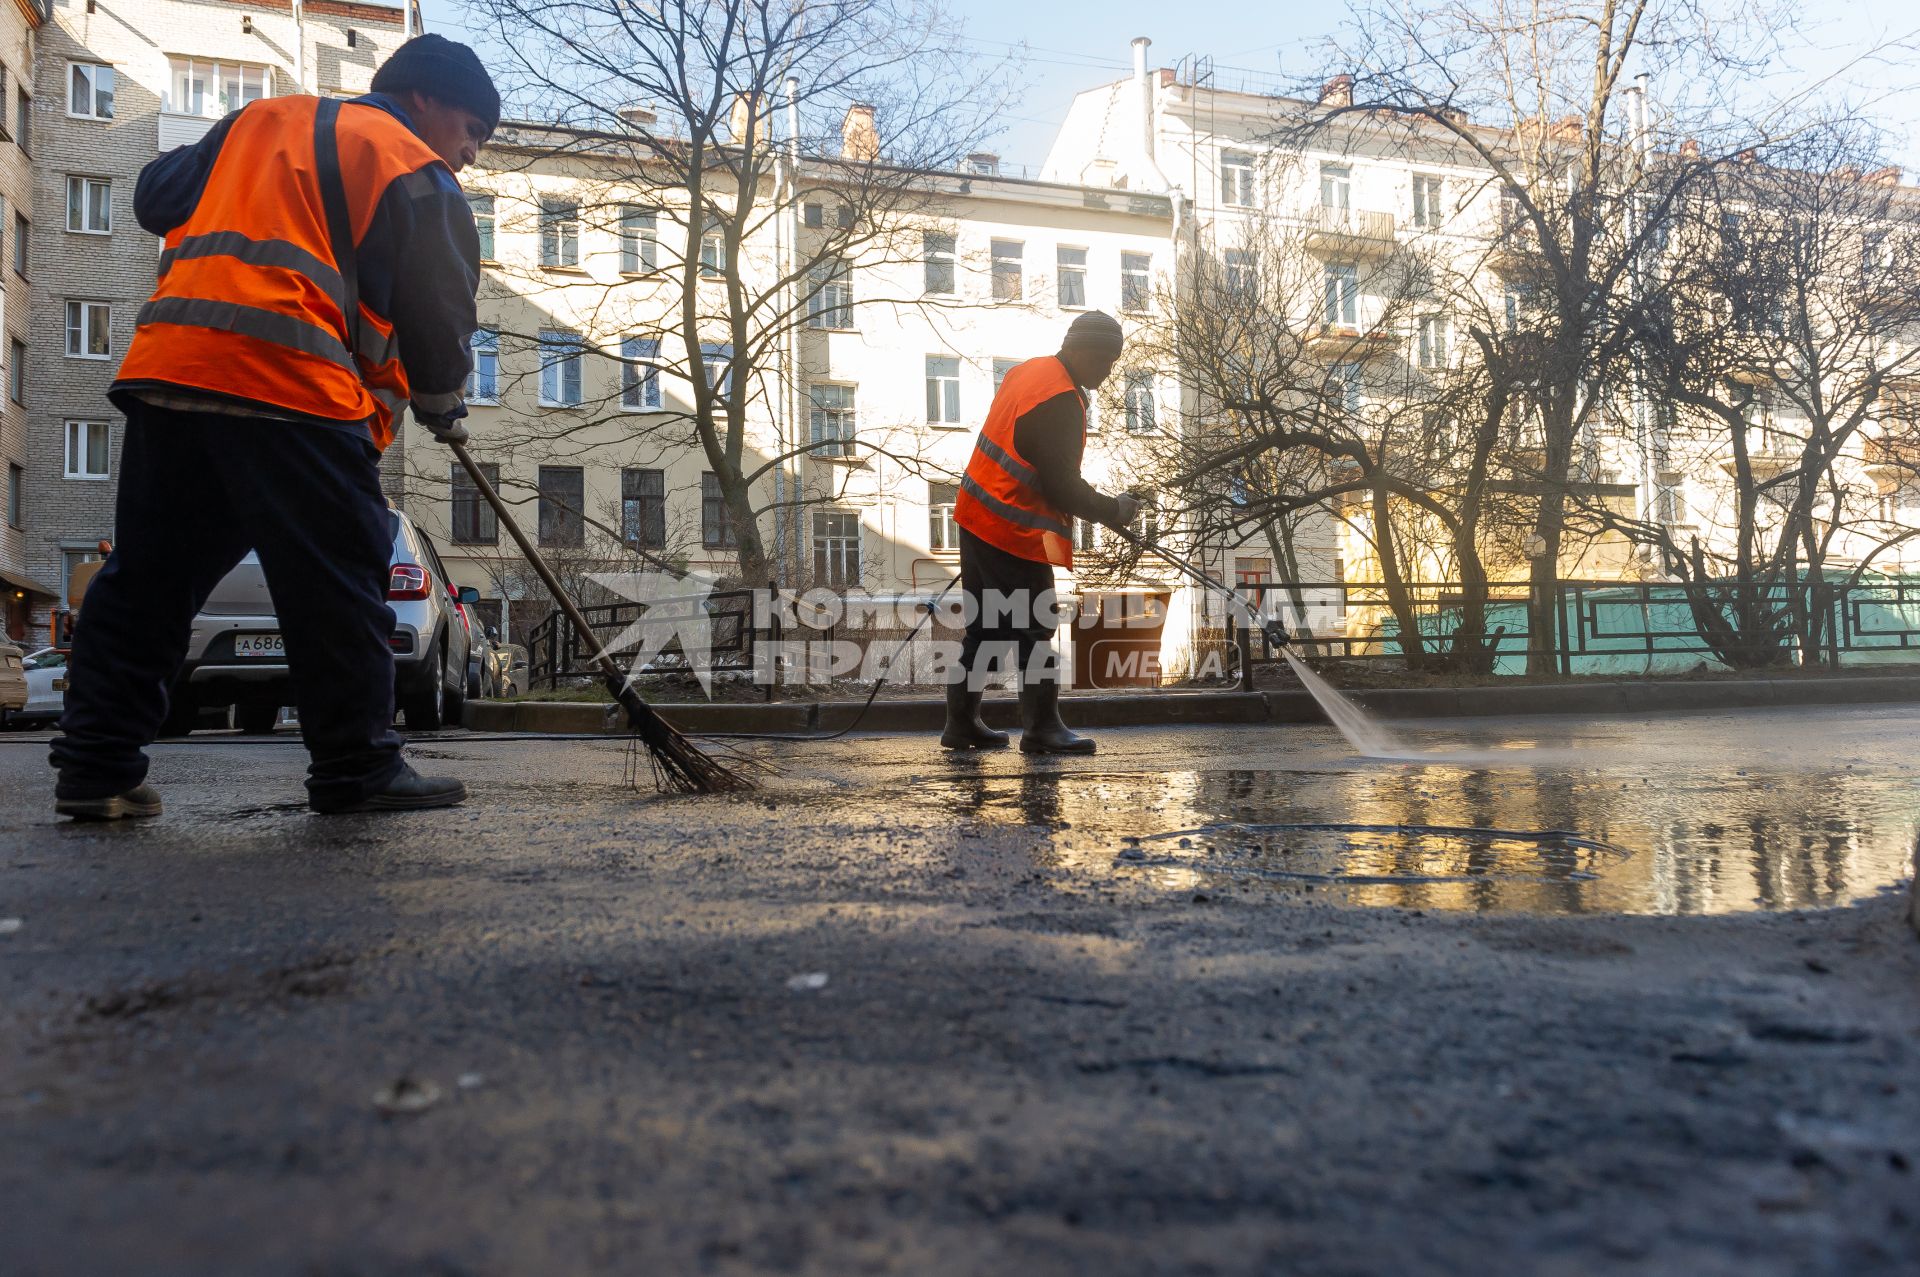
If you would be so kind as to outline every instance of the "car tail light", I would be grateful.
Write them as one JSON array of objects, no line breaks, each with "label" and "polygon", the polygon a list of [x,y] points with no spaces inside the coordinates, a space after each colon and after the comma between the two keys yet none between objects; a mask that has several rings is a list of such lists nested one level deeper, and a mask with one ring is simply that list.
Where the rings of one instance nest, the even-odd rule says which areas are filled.
[{"label": "car tail light", "polygon": [[414,650],[414,636],[406,631],[390,635],[388,640],[390,648],[397,654],[411,654]]},{"label": "car tail light", "polygon": [[427,570],[415,564],[402,563],[392,565],[387,597],[391,600],[416,600],[429,598],[431,591],[431,576]]}]

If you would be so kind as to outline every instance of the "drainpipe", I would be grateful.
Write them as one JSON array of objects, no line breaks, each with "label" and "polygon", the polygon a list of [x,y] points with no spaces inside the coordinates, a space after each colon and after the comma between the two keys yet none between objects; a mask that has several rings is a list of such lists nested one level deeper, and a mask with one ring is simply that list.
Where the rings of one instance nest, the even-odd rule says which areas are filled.
[{"label": "drainpipe", "polygon": [[1173,187],[1157,163],[1154,91],[1147,64],[1147,51],[1151,44],[1150,38],[1142,36],[1132,39],[1135,85],[1140,121],[1139,147],[1143,174],[1153,180],[1155,191],[1171,192]]},{"label": "drainpipe", "polygon": [[295,24],[295,74],[299,92],[303,94],[308,92],[306,72],[306,34],[304,22],[304,12],[302,0],[292,0],[292,13]]}]

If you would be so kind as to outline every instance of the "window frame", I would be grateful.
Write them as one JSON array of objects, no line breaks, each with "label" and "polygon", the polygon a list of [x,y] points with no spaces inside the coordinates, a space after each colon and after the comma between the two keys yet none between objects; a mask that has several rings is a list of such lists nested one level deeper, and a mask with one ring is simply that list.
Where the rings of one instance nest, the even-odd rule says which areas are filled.
[{"label": "window frame", "polygon": [[[958,296],[957,236],[952,232],[922,231],[923,294],[931,296]],[[933,286],[936,269],[943,271],[947,286],[942,290]],[[936,246],[943,241],[944,248]]]},{"label": "window frame", "polygon": [[1253,208],[1256,202],[1255,171],[1255,158],[1254,153],[1236,148],[1222,148],[1219,154],[1220,202],[1224,207]]},{"label": "window frame", "polygon": [[[488,192],[467,192],[466,197],[475,225],[482,262],[497,262],[497,215],[496,196]],[[482,203],[486,206],[482,211]]]},{"label": "window frame", "polygon": [[[996,238],[990,241],[990,297],[994,302],[1017,303],[1026,301],[1024,285],[1024,240]],[[1013,250],[1010,256],[1002,251],[1009,248]]]},{"label": "window frame", "polygon": [[[537,509],[537,545],[559,548],[583,548],[586,540],[586,491],[584,466],[539,466],[536,475]],[[567,494],[556,491],[561,485],[557,483],[550,487],[549,475],[558,480],[570,476],[578,479],[578,503],[570,510],[561,498]],[[549,517],[550,504],[554,514]]]},{"label": "window frame", "polygon": [[[823,459],[852,460],[857,458],[858,402],[856,383],[836,381],[813,381],[808,384],[809,455]],[[837,392],[845,400],[837,404],[829,404],[822,401],[821,391]],[[823,419],[832,418],[836,427],[832,434],[823,433]]]},{"label": "window frame", "polygon": [[25,469],[18,463],[9,461],[7,469],[6,524],[17,531],[25,526],[24,514],[25,500],[24,492],[25,482]]},{"label": "window frame", "polygon": [[[450,477],[449,540],[454,545],[499,545],[499,530],[497,514],[484,498],[462,465],[455,463],[449,466]],[[487,481],[497,492],[499,485],[499,463],[476,462]],[[463,535],[463,512],[467,512],[472,526],[472,535]]]},{"label": "window frame", "polygon": [[623,275],[636,276],[655,273],[658,269],[658,227],[659,211],[653,207],[624,203],[620,207],[617,231],[620,259],[620,271]]},{"label": "window frame", "polygon": [[663,406],[659,361],[660,339],[631,334],[621,339],[620,406],[622,412],[658,412]]},{"label": "window frame", "polygon": [[16,208],[14,215],[14,247],[12,265],[14,273],[24,280],[30,278],[27,267],[30,260],[31,220]]},{"label": "window frame", "polygon": [[929,480],[927,502],[929,517],[929,530],[928,547],[930,553],[945,556],[957,556],[959,552],[958,532],[959,528],[953,517],[959,491],[959,483],[939,483]]},{"label": "window frame", "polygon": [[[169,54],[167,90],[162,99],[162,113],[217,120],[255,101],[271,99],[275,96],[276,78],[272,66],[235,59],[185,57]],[[179,78],[183,65],[192,75],[192,68],[206,66],[211,71],[202,94],[202,109],[188,110],[176,90],[180,84]],[[242,74],[240,102],[221,109],[222,90],[227,81],[223,68],[232,67]],[[246,97],[246,72],[259,72],[261,93],[255,98]]]},{"label": "window frame", "polygon": [[[112,179],[70,173],[66,178],[66,233],[105,236],[112,235]],[[95,187],[104,188],[105,194],[101,207],[105,215],[105,226],[97,229],[83,225],[92,207],[89,197]],[[80,214],[81,225],[75,225],[75,212]],[[76,190],[80,197],[79,205],[75,203]]]},{"label": "window frame", "polygon": [[[540,407],[565,408],[578,408],[585,402],[584,358],[586,347],[580,334],[571,330],[543,330],[539,334],[540,370],[537,402]],[[564,394],[568,388],[565,384],[569,365],[572,371],[574,398],[569,400],[549,396],[549,374],[553,377],[553,387],[557,393]],[[559,358],[563,351],[570,352]]]},{"label": "window frame", "polygon": [[[1338,164],[1323,162],[1319,166],[1319,207],[1344,212],[1350,211],[1352,207],[1352,183],[1353,169],[1351,164]],[[1329,196],[1338,195],[1338,202],[1330,202]]]},{"label": "window frame", "polygon": [[1434,313],[1420,316],[1416,325],[1416,363],[1420,368],[1430,370],[1447,368],[1449,338],[1447,316],[1443,313]]},{"label": "window frame", "polygon": [[1412,176],[1412,224],[1419,229],[1437,229],[1444,219],[1444,178],[1440,175],[1421,172],[1415,172]]},{"label": "window frame", "polygon": [[[469,343],[473,366],[469,373],[465,390],[465,402],[477,406],[495,406],[499,404],[499,361],[500,335],[497,329],[483,325],[470,336]],[[480,381],[483,355],[491,358],[492,366],[488,376],[488,392],[483,394],[480,388]]]},{"label": "window frame", "polygon": [[1359,289],[1357,264],[1348,263],[1328,263],[1323,270],[1324,290],[1322,314],[1323,325],[1328,328],[1351,328],[1357,330],[1359,326]]},{"label": "window frame", "polygon": [[578,201],[554,196],[544,196],[539,199],[538,224],[540,237],[539,264],[543,270],[576,271],[580,269],[580,207]]},{"label": "window frame", "polygon": [[[63,421],[63,479],[87,482],[111,481],[112,475],[111,422],[92,418],[71,418]],[[92,468],[94,440],[98,438],[102,462],[98,471]],[[76,467],[76,455],[81,465]]]},{"label": "window frame", "polygon": [[1123,389],[1124,422],[1127,433],[1134,435],[1154,434],[1159,431],[1155,382],[1152,372],[1133,371],[1126,374]]},{"label": "window frame", "polygon": [[[645,467],[623,467],[620,472],[621,494],[621,519],[620,538],[623,545],[643,550],[665,550],[667,538],[667,494],[664,469]],[[658,489],[654,492],[637,491],[643,485],[634,481],[650,475]]]},{"label": "window frame", "polygon": [[17,405],[26,406],[27,394],[27,345],[17,338],[9,338],[8,394],[11,401]]},{"label": "window frame", "polygon": [[[858,511],[839,507],[813,510],[810,522],[809,550],[814,570],[814,585],[834,589],[858,589],[863,582],[863,528]],[[835,530],[822,533],[822,520],[838,520]],[[849,525],[852,531],[850,537],[845,530]]]},{"label": "window frame", "polygon": [[[109,361],[113,359],[112,338],[112,303],[106,300],[65,298],[66,316],[66,358],[90,361]],[[103,348],[100,353],[92,353],[87,350],[89,335],[101,335]],[[89,321],[97,312],[100,317],[98,334]],[[81,349],[75,350],[76,334]],[[80,322],[75,325],[76,307]]]},{"label": "window frame", "polygon": [[[69,118],[102,121],[114,120],[113,104],[117,97],[117,70],[112,64],[73,59],[68,61],[67,94],[68,99],[66,113]],[[107,112],[102,115],[95,110],[77,111],[74,106],[74,88],[77,77],[86,71],[99,72],[104,71],[110,80],[107,96],[109,104]],[[99,99],[99,88],[96,76],[87,76],[87,89],[90,103],[97,106]]]},{"label": "window frame", "polygon": [[845,258],[817,260],[809,269],[806,326],[812,330],[857,332],[854,320],[854,293],[852,281],[853,267]]},{"label": "window frame", "polygon": [[738,546],[738,532],[734,527],[717,472],[702,471],[702,548],[713,550],[736,550]]},{"label": "window frame", "polygon": [[[941,355],[927,354],[925,358],[925,382],[927,398],[927,425],[937,428],[964,428],[963,412],[960,394],[962,360],[956,355]],[[949,377],[945,369],[950,364],[953,371]],[[943,366],[938,372],[935,368],[936,363]],[[951,416],[943,415],[950,410]]]},{"label": "window frame", "polygon": [[1120,290],[1120,308],[1123,313],[1142,313],[1148,309],[1151,301],[1151,275],[1153,254],[1143,252],[1123,251],[1121,255]]},{"label": "window frame", "polygon": [[702,281],[723,281],[731,267],[726,242],[726,217],[717,213],[708,213],[703,216],[698,251],[697,276]]},{"label": "window frame", "polygon": [[[1056,247],[1056,301],[1061,310],[1083,310],[1088,308],[1088,250],[1085,246],[1063,244]],[[1069,301],[1067,283],[1070,279],[1074,281],[1078,292],[1078,299]],[[1076,253],[1080,256],[1077,263],[1068,260],[1066,255]]]}]

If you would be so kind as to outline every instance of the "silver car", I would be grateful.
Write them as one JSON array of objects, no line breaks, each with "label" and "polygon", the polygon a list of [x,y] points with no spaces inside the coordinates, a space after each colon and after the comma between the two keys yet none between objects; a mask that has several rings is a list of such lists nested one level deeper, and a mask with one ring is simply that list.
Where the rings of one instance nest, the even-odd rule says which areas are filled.
[{"label": "silver car", "polygon": [[[247,733],[271,732],[281,707],[293,700],[282,637],[257,555],[250,553],[215,588],[193,623],[187,658],[172,689],[169,717],[162,734],[183,734],[195,727],[203,710],[232,706],[237,726]],[[475,589],[454,587],[433,545],[403,514],[389,510],[393,542],[387,601],[396,618],[389,642],[394,652],[396,704],[410,730],[431,730],[460,722],[466,697],[469,650],[467,606],[479,599]]]}]

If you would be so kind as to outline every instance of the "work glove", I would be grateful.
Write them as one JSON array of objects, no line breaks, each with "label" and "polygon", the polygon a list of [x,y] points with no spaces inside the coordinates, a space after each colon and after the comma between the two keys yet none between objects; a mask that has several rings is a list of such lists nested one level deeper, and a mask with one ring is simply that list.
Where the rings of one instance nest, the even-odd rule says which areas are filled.
[{"label": "work glove", "polygon": [[465,444],[470,437],[463,420],[468,413],[462,398],[457,392],[441,395],[421,396],[412,400],[411,407],[415,420],[430,432],[435,440],[444,444]]},{"label": "work glove", "polygon": [[1142,502],[1131,494],[1122,493],[1115,498],[1117,507],[1117,526],[1122,529],[1127,529],[1133,524],[1142,507]]},{"label": "work glove", "polygon": [[1264,620],[1261,625],[1267,641],[1275,646],[1285,646],[1291,643],[1291,636],[1280,622],[1276,620]]}]

